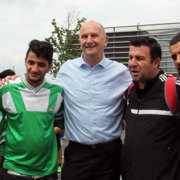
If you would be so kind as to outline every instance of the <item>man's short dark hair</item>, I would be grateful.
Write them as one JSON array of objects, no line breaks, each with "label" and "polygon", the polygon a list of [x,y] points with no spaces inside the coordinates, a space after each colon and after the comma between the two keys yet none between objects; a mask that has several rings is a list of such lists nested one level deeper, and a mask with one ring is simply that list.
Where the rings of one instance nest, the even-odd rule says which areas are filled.
[{"label": "man's short dark hair", "polygon": [[7,76],[15,75],[15,73],[12,69],[8,69],[3,71],[0,73],[0,79],[2,79],[6,77]]},{"label": "man's short dark hair", "polygon": [[35,53],[37,57],[41,57],[49,61],[47,62],[50,64],[52,63],[53,53],[53,48],[51,44],[45,41],[33,40],[29,43],[29,47],[26,54],[26,60],[30,51],[31,52]]},{"label": "man's short dark hair", "polygon": [[171,39],[170,44],[171,47],[173,45],[180,41],[180,33],[178,33]]},{"label": "man's short dark hair", "polygon": [[153,62],[156,58],[160,58],[160,61],[162,56],[162,51],[160,46],[158,42],[155,39],[147,37],[138,37],[136,38],[135,38],[130,41],[130,45],[137,47],[144,46],[146,46],[150,48],[151,62]]}]

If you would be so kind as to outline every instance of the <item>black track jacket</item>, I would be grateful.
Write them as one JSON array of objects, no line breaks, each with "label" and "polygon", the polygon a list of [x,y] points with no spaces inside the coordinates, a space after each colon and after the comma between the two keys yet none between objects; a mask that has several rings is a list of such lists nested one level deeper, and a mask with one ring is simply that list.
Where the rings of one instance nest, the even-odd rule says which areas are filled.
[{"label": "black track jacket", "polygon": [[[176,116],[172,115],[165,101],[164,91],[164,87],[167,77],[161,71],[156,77],[147,83],[143,91],[139,90],[138,84],[134,82],[135,86],[131,89],[128,97],[127,98],[127,107],[125,115],[125,119],[127,124],[126,134],[124,146],[122,152],[121,164],[122,178],[124,180],[180,180],[180,123]],[[176,87],[179,101],[180,99],[180,80],[176,80]]]}]

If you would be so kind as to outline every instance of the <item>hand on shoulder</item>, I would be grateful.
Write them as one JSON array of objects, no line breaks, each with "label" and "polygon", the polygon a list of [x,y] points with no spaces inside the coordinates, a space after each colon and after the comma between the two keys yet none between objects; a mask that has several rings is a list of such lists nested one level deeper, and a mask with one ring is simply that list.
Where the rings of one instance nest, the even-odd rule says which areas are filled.
[{"label": "hand on shoulder", "polygon": [[9,80],[15,80],[18,76],[19,75],[15,75],[11,76],[6,76],[6,78],[1,79],[0,83],[0,87],[3,85],[5,85],[5,83],[9,83]]}]

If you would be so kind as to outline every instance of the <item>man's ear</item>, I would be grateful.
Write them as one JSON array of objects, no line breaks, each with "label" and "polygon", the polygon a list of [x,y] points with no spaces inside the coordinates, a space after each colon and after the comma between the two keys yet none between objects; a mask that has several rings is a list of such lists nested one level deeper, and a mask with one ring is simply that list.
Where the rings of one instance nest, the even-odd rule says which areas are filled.
[{"label": "man's ear", "polygon": [[81,39],[79,37],[78,41],[80,45],[81,50],[82,48],[81,43]]},{"label": "man's ear", "polygon": [[25,65],[26,67],[27,60],[26,58],[25,61]]},{"label": "man's ear", "polygon": [[47,71],[49,72],[52,68],[53,66],[52,62],[49,66]]},{"label": "man's ear", "polygon": [[108,46],[107,45],[108,40],[108,36],[105,36],[105,42],[104,47]]},{"label": "man's ear", "polygon": [[153,62],[154,68],[156,68],[154,69],[159,68],[160,64],[160,58],[156,58]]}]

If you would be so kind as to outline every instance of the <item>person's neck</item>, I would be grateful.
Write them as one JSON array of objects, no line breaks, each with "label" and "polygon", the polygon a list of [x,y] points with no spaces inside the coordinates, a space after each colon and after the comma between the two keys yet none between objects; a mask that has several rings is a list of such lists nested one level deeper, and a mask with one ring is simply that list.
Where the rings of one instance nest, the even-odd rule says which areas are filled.
[{"label": "person's neck", "polygon": [[139,82],[139,89],[143,90],[146,84],[146,82]]},{"label": "person's neck", "polygon": [[83,56],[84,61],[90,65],[92,67],[98,64],[103,58],[103,56],[98,57],[96,56],[92,57],[94,56]]},{"label": "person's neck", "polygon": [[25,78],[27,83],[31,86],[35,88],[41,85],[44,81],[44,79],[41,80],[43,81],[37,81],[39,82],[33,81],[32,81],[29,79],[28,78],[26,73]]},{"label": "person's neck", "polygon": [[159,70],[157,70],[151,77],[150,79],[142,82],[139,82],[139,89],[143,90],[145,87],[148,81],[149,81],[153,79],[159,74]]}]

